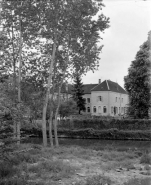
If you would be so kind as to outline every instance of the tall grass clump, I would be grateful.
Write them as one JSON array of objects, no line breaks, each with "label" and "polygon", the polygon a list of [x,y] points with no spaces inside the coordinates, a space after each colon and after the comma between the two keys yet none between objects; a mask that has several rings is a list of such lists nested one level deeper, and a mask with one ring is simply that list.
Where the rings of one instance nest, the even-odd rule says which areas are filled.
[{"label": "tall grass clump", "polygon": [[86,179],[85,183],[81,182],[78,182],[74,185],[84,185],[82,184],[87,185],[107,185],[105,184],[110,185],[112,184],[112,180],[111,182],[110,178],[100,175],[95,175]]},{"label": "tall grass clump", "polygon": [[12,176],[13,175],[17,172],[16,167],[15,169],[13,165],[12,167],[12,164],[8,162],[1,161],[0,164],[0,179],[1,179]]},{"label": "tall grass clump", "polygon": [[57,161],[45,160],[47,161],[43,161],[37,164],[32,165],[28,167],[28,171],[31,173],[35,173],[42,178],[43,178],[44,174],[50,173],[48,174],[52,177],[50,178],[55,181],[63,178],[68,178],[72,176],[75,172],[77,168],[71,166],[62,162],[63,161]]},{"label": "tall grass clump", "polygon": [[141,157],[140,159],[140,163],[147,164],[151,164],[151,157],[148,153],[144,153]]}]

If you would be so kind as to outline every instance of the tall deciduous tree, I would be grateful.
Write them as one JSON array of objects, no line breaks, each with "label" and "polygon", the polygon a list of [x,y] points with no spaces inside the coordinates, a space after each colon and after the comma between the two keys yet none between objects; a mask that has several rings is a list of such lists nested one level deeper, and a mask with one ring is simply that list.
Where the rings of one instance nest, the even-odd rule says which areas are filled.
[{"label": "tall deciduous tree", "polygon": [[[102,48],[101,44],[98,43],[101,38],[99,32],[103,32],[108,27],[109,19],[102,14],[100,10],[101,10],[103,5],[101,0],[61,0],[39,1],[32,1],[28,0],[22,2],[22,36],[24,41],[30,48],[34,48],[40,51],[39,54],[40,61],[43,61],[43,63],[48,63],[47,68],[43,68],[47,71],[45,80],[46,94],[43,109],[43,122],[42,126],[43,134],[43,142],[44,146],[47,146],[46,123],[46,115],[50,91],[50,85],[54,84],[52,78],[54,74],[54,68],[59,67],[59,71],[62,76],[61,83],[59,83],[59,90],[63,82],[67,75],[72,75],[78,67],[80,73],[85,73],[90,70],[95,70],[98,65],[100,60],[99,55]],[[15,3],[19,3],[19,1],[9,1],[9,8],[11,9],[13,3],[14,15],[15,17],[18,13],[18,8]],[[30,71],[33,67],[29,60],[27,67],[24,71],[28,76],[28,74],[25,70]],[[39,64],[37,61],[37,66],[35,67],[36,77],[39,72],[41,73]],[[47,41],[40,48],[39,44],[43,40]],[[59,109],[59,105],[57,110],[55,118],[57,117],[57,113]],[[10,19],[11,15],[6,17]],[[97,15],[96,19],[92,18]],[[60,50],[61,47],[64,50]],[[59,98],[58,101],[59,104]]]},{"label": "tall deciduous tree", "polygon": [[143,119],[144,118],[148,118],[148,113],[150,105],[150,80],[150,72],[151,62],[149,58],[150,53],[151,55],[150,45],[150,41],[149,43],[150,37],[150,33],[147,41],[143,43],[144,44],[140,46],[140,50],[137,52],[134,62],[133,60],[130,67],[128,70],[128,75],[124,77],[125,85],[125,87],[129,95],[129,114],[133,116],[135,117],[133,118],[139,118]]},{"label": "tall deciduous tree", "polygon": [[73,96],[74,99],[77,105],[78,111],[80,115],[82,110],[83,112],[85,109],[85,99],[83,98],[84,92],[83,87],[83,83],[81,82],[81,78],[79,74],[76,74],[74,81]]}]

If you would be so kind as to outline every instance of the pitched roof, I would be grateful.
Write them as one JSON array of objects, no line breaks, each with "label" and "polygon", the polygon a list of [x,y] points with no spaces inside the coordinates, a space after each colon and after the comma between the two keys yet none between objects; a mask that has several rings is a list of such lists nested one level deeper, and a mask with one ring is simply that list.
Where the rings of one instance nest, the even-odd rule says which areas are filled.
[{"label": "pitched roof", "polygon": [[[73,87],[73,85],[72,84],[68,84],[68,87],[67,84],[63,84],[61,89],[61,93],[67,93],[72,94],[73,92],[72,93]],[[83,84],[84,95],[85,94],[91,94],[91,89],[98,85],[99,84]]]},{"label": "pitched roof", "polygon": [[99,84],[83,84],[84,95],[85,94],[91,94],[91,90],[96,86]]},{"label": "pitched roof", "polygon": [[106,80],[104,81],[100,84],[99,84],[95,87],[91,90],[93,91],[110,91],[124,94],[128,94],[127,93],[118,83],[113,82],[109,80]]},{"label": "pitched roof", "polygon": [[[91,94],[91,91],[109,91],[125,94],[127,94],[127,92],[118,84],[109,80],[106,80],[104,81],[100,84],[83,84],[84,95],[85,94]],[[72,94],[73,86],[72,84],[68,84],[68,85],[64,83],[62,86],[61,91],[61,93],[65,93]],[[55,92],[57,92],[57,89],[55,89]],[[53,89],[49,90],[52,91],[52,90]]]}]

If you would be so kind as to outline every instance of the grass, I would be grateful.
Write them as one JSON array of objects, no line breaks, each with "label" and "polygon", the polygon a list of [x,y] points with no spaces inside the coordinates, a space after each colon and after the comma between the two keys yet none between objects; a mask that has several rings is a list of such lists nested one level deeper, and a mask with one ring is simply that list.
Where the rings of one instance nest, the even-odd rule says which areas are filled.
[{"label": "grass", "polygon": [[111,182],[110,178],[100,175],[95,175],[91,177],[89,177],[84,181],[86,182],[78,182],[74,184],[77,185],[84,185],[82,184],[87,185],[111,185],[112,184],[112,180]]},{"label": "grass", "polygon": [[151,164],[151,155],[150,155],[147,153],[146,153],[142,155],[140,161],[140,163],[147,164]]},{"label": "grass", "polygon": [[139,157],[133,152],[129,151],[125,152],[124,150],[124,152],[120,152],[115,150],[110,151],[106,150],[108,151],[104,150],[106,151],[102,152],[102,156],[104,160],[105,159],[107,161],[120,161],[118,162],[125,160],[126,159],[130,159],[128,160],[133,159],[137,157]]},{"label": "grass", "polygon": [[39,163],[32,165],[31,164],[28,168],[28,171],[31,173],[36,173],[37,175],[38,176],[43,178],[44,174],[45,174],[49,173],[51,177],[51,179],[55,180],[64,178],[68,178],[75,173],[76,170],[77,169],[69,165],[65,164],[61,161],[54,161],[46,160],[48,161],[43,161]]},{"label": "grass", "polygon": [[27,182],[28,181],[22,178],[12,178],[14,179],[0,180],[0,184],[3,185],[27,185],[28,184],[29,185],[29,183]]},{"label": "grass", "polygon": [[145,178],[143,179],[135,178],[130,180],[127,182],[123,184],[125,185],[150,185],[151,183],[151,178]]},{"label": "grass", "polygon": [[12,167],[11,163],[7,162],[0,162],[0,179],[4,179],[2,178],[13,176],[17,171],[17,170],[13,165]]},{"label": "grass", "polygon": [[[16,153],[9,155],[9,162],[0,161],[0,185],[40,185],[44,185],[49,184],[58,185],[59,181],[64,182],[64,185],[71,185],[74,180],[74,185],[106,185],[104,184],[112,185],[114,180],[120,178],[122,181],[121,185],[128,180],[121,172],[116,172],[116,169],[125,169],[124,173],[128,173],[128,171],[130,175],[134,174],[129,171],[132,170],[136,170],[135,163],[140,166],[145,165],[144,170],[140,171],[144,176],[146,180],[142,181],[142,183],[146,182],[147,183],[148,181],[147,175],[149,175],[150,167],[148,162],[150,161],[150,153],[140,154],[140,151],[132,151],[118,150],[114,148],[107,146],[104,150],[102,147],[99,151],[97,147],[96,149],[84,148],[76,146],[65,147],[61,146],[58,148],[44,148],[39,145],[24,144],[17,148]],[[129,180],[126,185],[132,185],[136,182],[141,180],[139,179],[135,180],[132,176],[132,180]],[[148,185],[148,184],[141,184],[144,185]],[[78,174],[82,174],[81,176]]]}]

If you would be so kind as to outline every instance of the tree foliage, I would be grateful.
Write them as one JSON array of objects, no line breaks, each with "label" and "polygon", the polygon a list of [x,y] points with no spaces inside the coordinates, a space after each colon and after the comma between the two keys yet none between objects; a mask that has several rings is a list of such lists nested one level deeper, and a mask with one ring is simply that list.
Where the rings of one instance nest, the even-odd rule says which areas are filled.
[{"label": "tree foliage", "polygon": [[148,117],[149,107],[151,106],[150,101],[150,89],[150,73],[151,61],[149,57],[151,53],[150,46],[150,35],[149,33],[148,40],[141,45],[139,50],[137,53],[134,62],[133,60],[130,67],[128,70],[128,75],[124,77],[125,85],[125,87],[129,95],[129,114],[134,116],[136,118],[146,118]]},{"label": "tree foliage", "polygon": [[62,101],[60,105],[59,112],[61,118],[69,117],[70,116],[76,113],[77,112],[77,108],[76,103],[74,100],[70,99],[66,101]]},{"label": "tree foliage", "polygon": [[[77,70],[82,74],[83,74],[90,70],[94,71],[98,67],[100,59],[99,55],[102,49],[100,33],[109,27],[109,18],[103,15],[100,11],[104,5],[102,4],[102,0],[61,0],[39,1],[33,1],[29,0],[25,1],[9,1],[3,0],[2,17],[4,25],[6,41],[6,47],[4,47],[3,58],[4,64],[7,69],[12,69],[12,66],[16,67],[14,70],[17,74],[17,62],[19,62],[18,53],[19,40],[18,33],[22,32],[22,82],[27,80],[34,84],[37,84],[37,87],[44,87],[45,97],[43,104],[43,135],[45,139],[44,145],[47,145],[46,138],[46,114],[48,105],[50,90],[50,86],[57,84],[61,87],[66,78],[73,77]],[[59,104],[56,110],[56,116],[59,109]],[[11,56],[7,55],[9,48]],[[9,66],[5,65],[9,62]],[[21,28],[19,27],[21,22]],[[21,87],[22,91],[23,87]]]}]

